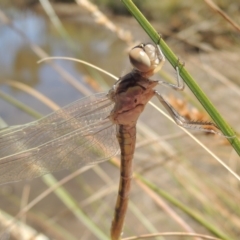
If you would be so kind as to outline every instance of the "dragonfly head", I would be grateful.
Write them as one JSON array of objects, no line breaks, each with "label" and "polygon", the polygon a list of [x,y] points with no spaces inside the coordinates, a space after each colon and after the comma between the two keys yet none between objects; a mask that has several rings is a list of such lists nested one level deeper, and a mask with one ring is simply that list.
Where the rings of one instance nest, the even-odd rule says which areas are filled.
[{"label": "dragonfly head", "polygon": [[131,63],[136,70],[149,76],[153,75],[154,74],[161,69],[162,66],[165,60],[165,58],[161,57],[158,53],[157,49],[153,44],[147,43],[149,44],[141,44],[131,49],[129,53],[129,58]]}]

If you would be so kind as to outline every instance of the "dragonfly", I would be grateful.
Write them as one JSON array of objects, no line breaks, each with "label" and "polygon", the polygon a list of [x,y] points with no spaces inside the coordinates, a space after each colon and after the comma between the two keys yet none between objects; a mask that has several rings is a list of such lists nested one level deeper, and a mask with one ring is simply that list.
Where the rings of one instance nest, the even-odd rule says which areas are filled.
[{"label": "dragonfly", "polygon": [[202,122],[188,120],[181,116],[177,111],[155,88],[158,85],[165,85],[177,90],[184,90],[184,84],[179,74],[179,66],[175,67],[177,74],[176,84],[166,82],[161,80],[151,80],[150,77],[159,71],[162,67],[165,61],[165,57],[159,46],[149,43],[144,44],[142,43],[131,49],[129,53],[129,58],[133,67],[132,71],[120,78],[107,93],[98,93],[94,95],[80,99],[36,121],[27,124],[9,127],[5,128],[0,131],[0,184],[34,178],[38,177],[45,174],[65,169],[77,168],[87,165],[96,164],[109,159],[114,156],[120,151],[121,159],[119,188],[111,230],[111,240],[117,240],[121,239],[122,231],[128,204],[133,168],[133,161],[136,139],[136,127],[137,121],[144,108],[151,98],[155,96],[163,105],[170,115],[179,126],[186,128],[196,128],[203,131],[210,132],[216,132],[211,127],[216,125],[211,122]]}]

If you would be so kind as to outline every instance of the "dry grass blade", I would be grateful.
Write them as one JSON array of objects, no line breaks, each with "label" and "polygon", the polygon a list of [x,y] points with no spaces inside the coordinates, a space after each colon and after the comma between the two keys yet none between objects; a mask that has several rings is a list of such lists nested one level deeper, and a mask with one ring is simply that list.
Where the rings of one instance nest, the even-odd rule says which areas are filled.
[{"label": "dry grass blade", "polygon": [[240,26],[233,20],[223,11],[211,0],[204,0],[210,8],[216,12],[220,15],[228,22],[234,27],[234,29],[238,31],[239,33],[240,31]]},{"label": "dry grass blade", "polygon": [[10,229],[4,233],[0,233],[0,237],[2,240],[9,239],[10,234],[17,239],[30,239],[43,240],[47,240],[51,239],[49,238],[45,235],[36,231],[36,230],[32,228],[28,225],[23,223],[22,221],[18,221],[8,214],[1,210],[0,214],[0,218],[1,226],[3,229],[4,227],[7,229],[9,225],[9,222],[15,222],[15,225]]},{"label": "dry grass blade", "polygon": [[162,233],[150,234],[142,235],[134,237],[123,238],[122,240],[129,240],[146,239],[152,239],[161,236],[170,236],[187,237],[191,237],[195,238],[196,237],[202,239],[215,240],[219,240],[221,239],[217,238],[201,234],[193,233],[176,232],[170,232],[166,233]]},{"label": "dry grass blade", "polygon": [[77,4],[84,8],[92,14],[93,18],[97,24],[101,25],[105,27],[117,35],[119,39],[120,39],[126,42],[127,45],[132,46],[133,44],[133,37],[130,31],[128,31],[118,26],[114,23],[104,14],[98,9],[98,7],[89,1],[87,0],[75,0]]},{"label": "dry grass blade", "polygon": [[[0,8],[0,20],[2,20],[2,22],[12,28],[14,31],[15,32],[24,39],[26,43],[28,43],[34,53],[41,59],[49,57],[46,52],[37,45],[31,42],[24,33],[24,32],[20,30],[13,25],[11,21],[4,13]],[[50,63],[50,64],[66,81],[78,90],[86,95],[92,94],[91,93],[91,91],[83,85],[78,82],[74,77],[62,68],[56,64],[54,63]]]},{"label": "dry grass blade", "polygon": [[34,89],[23,83],[18,82],[14,80],[10,80],[8,79],[3,82],[3,83],[18,89],[27,93],[31,95],[46,105],[50,108],[55,111],[59,109],[60,107],[50,99],[48,98],[44,95],[40,93]]}]

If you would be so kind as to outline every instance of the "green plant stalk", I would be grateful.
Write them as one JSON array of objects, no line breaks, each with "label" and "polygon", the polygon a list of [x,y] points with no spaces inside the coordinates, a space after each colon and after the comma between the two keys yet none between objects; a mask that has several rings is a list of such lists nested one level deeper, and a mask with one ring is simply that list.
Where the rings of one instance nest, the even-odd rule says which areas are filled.
[{"label": "green plant stalk", "polygon": [[214,225],[208,222],[203,218],[202,218],[200,214],[193,210],[187,207],[175,198],[165,191],[160,189],[159,188],[159,187],[153,184],[140,175],[135,173],[135,177],[137,178],[147,186],[153,191],[168,201],[172,204],[180,209],[193,219],[198,222],[207,229],[213,234],[217,237],[224,240],[231,240],[232,238],[228,236],[215,227]]},{"label": "green plant stalk", "polygon": [[63,39],[67,42],[72,49],[72,50],[76,50],[76,48],[71,38],[67,32],[64,27],[54,10],[54,9],[50,3],[50,1],[48,0],[39,0],[39,1],[45,12],[48,16],[55,28],[59,33]]},{"label": "green plant stalk", "polygon": [[[147,229],[149,233],[156,233],[158,231],[153,225],[149,219],[143,214],[141,210],[137,207],[136,206],[133,202],[129,201],[129,206],[128,206],[130,210],[139,221],[140,222],[141,222],[143,226]],[[154,238],[154,240],[164,240],[164,238],[162,237],[158,237]],[[133,226],[129,226],[130,228]],[[115,166],[117,167],[116,164]]]},{"label": "green plant stalk", "polygon": [[[107,240],[110,238],[104,234],[90,219],[86,216],[78,206],[78,204],[63,187],[58,187],[54,192],[59,198],[71,211],[77,218],[78,219],[98,238],[96,239]],[[47,175],[42,176],[43,181],[50,187],[56,184],[57,184],[57,180],[51,174],[47,174]]]},{"label": "green plant stalk", "polygon": [[33,109],[29,107],[17,100],[5,93],[1,91],[0,92],[0,98],[4,99],[7,102],[13,105],[21,110],[25,112],[31,116],[35,118],[40,118],[43,116],[37,112]]},{"label": "green plant stalk", "polygon": [[[205,94],[187,71],[184,66],[180,65],[180,75],[184,81],[188,86],[195,96],[211,117],[212,119],[217,125],[225,136],[228,136],[227,140],[228,140],[239,156],[240,156],[240,142],[236,136],[234,131],[229,125],[222,117],[219,112],[218,112],[210,101]],[[133,15],[138,22],[146,32],[155,44],[159,44],[165,56],[174,68],[179,65],[179,60],[167,45],[164,40],[160,38],[159,34],[148,21],[139,10],[131,0],[121,0],[132,15]]]}]

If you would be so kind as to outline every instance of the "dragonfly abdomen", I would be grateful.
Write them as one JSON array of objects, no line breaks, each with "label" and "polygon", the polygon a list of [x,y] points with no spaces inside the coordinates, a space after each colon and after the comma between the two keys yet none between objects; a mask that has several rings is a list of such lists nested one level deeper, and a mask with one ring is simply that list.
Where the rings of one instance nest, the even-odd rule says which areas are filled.
[{"label": "dragonfly abdomen", "polygon": [[126,125],[119,125],[117,136],[121,151],[121,172],[119,185],[118,196],[115,208],[114,218],[112,222],[111,234],[112,240],[118,240],[121,235],[123,225],[127,209],[132,177],[132,165],[136,139],[136,125],[132,126]]}]

